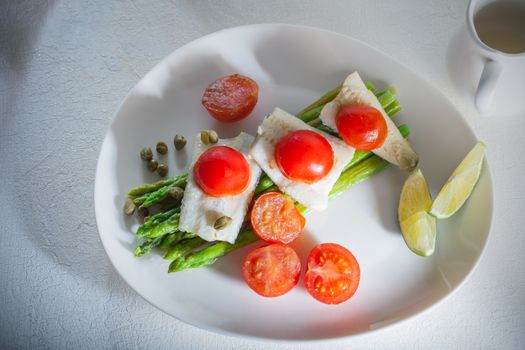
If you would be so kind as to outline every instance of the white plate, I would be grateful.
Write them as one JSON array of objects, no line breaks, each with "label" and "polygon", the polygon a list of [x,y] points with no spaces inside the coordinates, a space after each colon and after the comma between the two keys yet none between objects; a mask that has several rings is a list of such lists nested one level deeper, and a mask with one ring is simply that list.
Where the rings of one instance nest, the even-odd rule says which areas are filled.
[{"label": "white plate", "polygon": [[[312,28],[287,25],[254,25],[225,30],[203,37],[176,50],[153,69],[133,88],[122,104],[104,140],[97,167],[95,189],[95,207],[99,233],[105,249],[116,269],[127,283],[153,305],[184,322],[216,332],[242,336],[286,340],[325,339],[353,335],[381,328],[408,318],[436,304],[459,286],[475,266],[486,244],[492,216],[492,186],[487,164],[485,164],[478,184],[468,203],[451,220],[439,221],[437,246],[434,256],[425,259],[410,252],[400,235],[396,217],[399,193],[407,174],[393,167],[358,185],[330,203],[330,209],[309,216],[306,230],[294,246],[304,262],[309,250],[319,242],[337,242],[349,248],[360,262],[362,276],[359,289],[351,300],[337,306],[324,305],[311,298],[301,284],[285,296],[269,299],[258,296],[244,284],[240,268],[242,259],[251,247],[236,251],[209,267],[167,275],[168,262],[154,254],[140,259],[133,257],[135,220],[124,217],[122,207],[127,190],[144,182],[158,179],[148,173],[138,155],[144,145],[154,146],[159,139],[170,144],[170,153],[161,160],[169,162],[170,174],[183,172],[187,167],[194,136],[201,128],[217,129],[222,137],[232,137],[242,130],[253,134],[262,118],[276,106],[295,113],[342,81],[351,71],[358,70],[364,80],[371,80],[379,87],[396,86],[403,111],[395,117],[395,123],[408,123],[412,130],[411,142],[421,157],[420,165],[434,196],[461,159],[476,142],[476,137],[457,111],[440,92],[413,72],[381,53],[360,42],[340,34]],[[245,74],[256,80],[260,88],[259,102],[251,116],[241,122],[224,125],[215,122],[200,105],[202,91],[217,77],[233,73]],[[178,132],[189,138],[185,152],[174,152],[171,139]]]}]

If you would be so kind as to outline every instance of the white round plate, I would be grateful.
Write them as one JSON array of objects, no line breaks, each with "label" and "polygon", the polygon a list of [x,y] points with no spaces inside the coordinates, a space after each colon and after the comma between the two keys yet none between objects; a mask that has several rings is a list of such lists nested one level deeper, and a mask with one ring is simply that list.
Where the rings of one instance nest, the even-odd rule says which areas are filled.
[{"label": "white round plate", "polygon": [[[300,284],[288,294],[277,298],[263,298],[254,293],[242,280],[241,260],[254,245],[232,253],[208,267],[167,274],[168,262],[155,253],[139,259],[132,255],[136,243],[133,233],[137,220],[123,216],[122,207],[129,189],[143,183],[155,181],[159,178],[148,173],[138,155],[145,144],[153,148],[158,140],[165,140],[170,146],[170,154],[160,159],[169,164],[171,175],[186,172],[195,134],[204,128],[217,130],[222,137],[232,137],[243,131],[254,134],[264,116],[277,106],[295,113],[341,82],[347,75],[355,70],[378,87],[396,86],[403,111],[395,116],[395,122],[409,124],[412,131],[410,139],[421,160],[420,165],[434,196],[477,139],[457,111],[440,92],[413,72],[385,55],[354,39],[328,31],[305,27],[271,24],[232,28],[208,35],[179,48],[152,69],[131,91],[122,104],[104,140],[97,167],[95,187],[95,207],[99,233],[105,249],[116,269],[127,283],[153,305],[184,322],[219,333],[277,340],[316,340],[348,336],[375,330],[408,318],[432,306],[455,290],[474,268],[486,244],[492,216],[492,184],[486,161],[480,180],[467,204],[452,219],[439,221],[436,252],[432,257],[424,258],[415,255],[405,245],[397,224],[397,209],[400,190],[407,174],[392,166],[370,179],[352,188],[331,203],[326,211],[309,215],[307,226],[300,239],[293,244],[304,263],[309,250],[321,242],[338,242],[353,252],[361,266],[361,281],[357,294],[347,302],[336,306],[324,305],[313,299]],[[234,73],[244,74],[257,81],[260,88],[259,102],[249,118],[233,124],[221,124],[214,121],[201,106],[201,97],[205,88],[218,77]],[[184,151],[176,153],[171,144],[176,132],[188,137],[188,144]]]}]

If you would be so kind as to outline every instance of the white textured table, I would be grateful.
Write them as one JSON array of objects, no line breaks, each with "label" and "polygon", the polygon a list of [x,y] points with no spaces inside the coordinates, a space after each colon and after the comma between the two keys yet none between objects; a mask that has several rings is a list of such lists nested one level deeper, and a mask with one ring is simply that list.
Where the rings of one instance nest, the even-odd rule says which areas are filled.
[{"label": "white textured table", "polygon": [[[456,94],[447,72],[447,50],[452,39],[463,24],[466,1],[242,1],[151,1],[143,0],[115,1],[92,0],[88,1],[2,0],[0,6],[0,348],[101,349],[105,348],[248,349],[347,349],[351,348],[398,349],[420,348],[453,349],[485,348],[490,349],[525,348],[525,268],[523,253],[525,246],[525,199],[524,116],[482,119],[473,109],[472,102]],[[456,104],[479,137],[488,144],[488,158],[493,171],[496,199],[494,224],[488,247],[478,267],[461,289],[439,306],[401,325],[338,343],[297,345],[261,343],[222,336],[197,329],[177,321],[149,305],[122,281],[109,263],[98,237],[93,210],[93,183],[99,147],[113,114],[128,91],[148,70],[169,53],[186,42],[222,28],[261,22],[278,22],[304,24],[334,30],[362,40],[394,57],[430,80]]]}]

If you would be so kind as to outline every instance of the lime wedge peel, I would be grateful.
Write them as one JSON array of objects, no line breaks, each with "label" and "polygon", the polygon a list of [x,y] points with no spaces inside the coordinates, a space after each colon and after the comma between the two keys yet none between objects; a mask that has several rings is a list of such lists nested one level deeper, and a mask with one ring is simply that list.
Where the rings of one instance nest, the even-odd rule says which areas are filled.
[{"label": "lime wedge peel", "polygon": [[432,205],[432,201],[425,178],[419,169],[415,169],[410,175],[405,182],[401,192],[400,200],[398,210],[398,217],[403,237],[408,247],[415,253],[422,256],[429,256],[433,254],[435,249],[436,233],[436,220],[433,216],[429,215],[428,211]]},{"label": "lime wedge peel", "polygon": [[478,142],[460,163],[449,178],[438,194],[430,210],[431,215],[439,219],[445,219],[450,217],[459,210],[471,194],[479,178],[481,171],[486,148],[483,143]]}]

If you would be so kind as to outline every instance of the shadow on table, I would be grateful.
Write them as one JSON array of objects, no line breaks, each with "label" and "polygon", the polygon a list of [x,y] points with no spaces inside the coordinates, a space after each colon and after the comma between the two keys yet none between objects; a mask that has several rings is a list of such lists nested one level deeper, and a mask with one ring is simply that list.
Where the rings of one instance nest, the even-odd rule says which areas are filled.
[{"label": "shadow on table", "polygon": [[4,113],[0,115],[0,119],[6,118],[12,114],[12,109],[15,103],[16,92],[21,75],[31,58],[33,52],[33,48],[38,40],[41,29],[48,14],[55,4],[55,0],[3,0],[0,4],[0,100],[6,101],[3,109]]},{"label": "shadow on table", "polygon": [[32,50],[39,36],[40,31],[48,14],[55,4],[55,0],[4,0],[2,3],[2,11],[0,11],[0,56],[7,62],[9,66],[18,71],[23,69],[29,61]]}]

